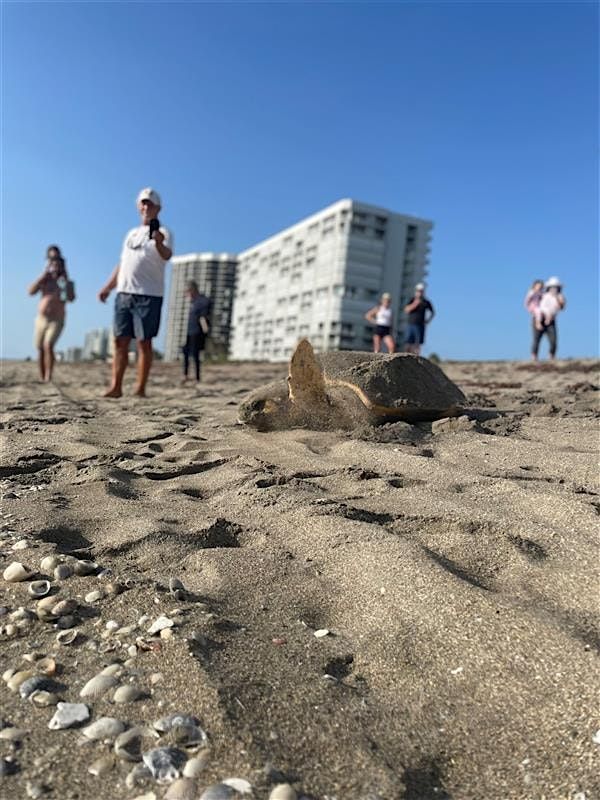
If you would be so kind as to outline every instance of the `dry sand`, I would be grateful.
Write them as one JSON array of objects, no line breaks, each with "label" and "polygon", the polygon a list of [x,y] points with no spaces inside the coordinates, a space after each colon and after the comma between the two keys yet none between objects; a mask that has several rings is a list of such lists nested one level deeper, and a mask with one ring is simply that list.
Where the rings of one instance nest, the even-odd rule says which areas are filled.
[{"label": "dry sand", "polygon": [[[252,782],[255,798],[267,798],[273,784],[288,779],[302,797],[341,800],[563,798],[600,798],[598,690],[598,364],[561,361],[551,368],[512,363],[451,363],[442,366],[474,403],[474,429],[432,435],[430,426],[393,425],[356,434],[300,430],[262,434],[236,424],[236,405],[246,391],[284,374],[283,365],[230,365],[207,367],[201,388],[179,386],[176,366],[156,364],[146,400],[99,398],[108,372],[104,365],[58,365],[54,385],[38,384],[34,364],[3,364],[3,509],[0,571],[15,559],[38,571],[41,557],[55,552],[92,558],[113,577],[70,578],[60,585],[60,596],[80,597],[111,580],[131,581],[129,590],[82,611],[80,645],[56,648],[53,625],[36,621],[21,636],[0,641],[0,671],[22,666],[25,652],[55,653],[64,700],[78,702],[81,686],[107,664],[128,659],[127,649],[142,632],[102,638],[106,620],[125,625],[182,607],[182,619],[172,638],[137,653],[127,670],[152,697],[117,707],[107,697],[92,703],[92,719],[110,715],[134,724],[177,710],[197,715],[210,738],[211,760],[197,790],[231,775]],[[0,757],[13,757],[20,771],[0,780],[2,798],[22,798],[43,784],[51,798],[127,798],[164,789],[151,780],[129,789],[124,780],[131,766],[121,762],[103,778],[87,774],[87,766],[110,748],[102,744],[81,745],[77,731],[48,731],[52,708],[37,708],[1,683],[1,718],[28,731],[19,749],[0,738]],[[18,605],[33,608],[25,583],[0,581],[1,626]],[[177,603],[166,590],[175,575],[196,597]],[[100,653],[97,644],[119,639],[125,647]],[[10,549],[25,538],[25,550]]]}]

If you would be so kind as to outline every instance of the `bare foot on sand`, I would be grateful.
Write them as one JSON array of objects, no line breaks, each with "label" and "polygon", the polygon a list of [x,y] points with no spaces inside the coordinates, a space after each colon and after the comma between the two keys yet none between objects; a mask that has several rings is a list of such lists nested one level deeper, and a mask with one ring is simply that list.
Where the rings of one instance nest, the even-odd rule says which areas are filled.
[{"label": "bare foot on sand", "polygon": [[136,389],[134,392],[134,396],[142,398],[144,398],[146,397],[145,390],[143,389]]},{"label": "bare foot on sand", "polygon": [[103,397],[110,398],[120,398],[122,395],[122,391],[119,389],[114,388],[110,388],[104,392]]}]

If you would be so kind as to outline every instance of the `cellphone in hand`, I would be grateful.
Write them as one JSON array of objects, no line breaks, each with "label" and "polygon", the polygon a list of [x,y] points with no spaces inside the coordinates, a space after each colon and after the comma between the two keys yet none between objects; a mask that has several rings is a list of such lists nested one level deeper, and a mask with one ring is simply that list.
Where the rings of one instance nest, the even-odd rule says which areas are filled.
[{"label": "cellphone in hand", "polygon": [[149,226],[149,238],[152,239],[153,237],[153,233],[158,230],[159,230],[160,224],[159,219],[155,218],[150,221]]}]

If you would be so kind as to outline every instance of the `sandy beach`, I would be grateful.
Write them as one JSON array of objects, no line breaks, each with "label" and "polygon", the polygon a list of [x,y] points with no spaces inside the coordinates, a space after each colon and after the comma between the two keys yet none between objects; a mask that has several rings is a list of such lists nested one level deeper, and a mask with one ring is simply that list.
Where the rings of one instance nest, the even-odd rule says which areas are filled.
[{"label": "sandy beach", "polygon": [[[109,368],[101,364],[58,365],[53,385],[39,384],[34,363],[4,362],[2,369],[2,515],[0,572],[20,561],[32,576],[25,581],[0,580],[0,718],[1,798],[162,798],[171,789],[115,753],[111,736],[91,742],[78,728],[48,730],[57,700],[88,705],[89,723],[105,716],[142,727],[175,712],[194,716],[208,738],[197,748],[174,744],[200,763],[188,798],[200,798],[207,787],[233,777],[250,782],[254,798],[266,800],[277,784],[290,784],[297,796],[319,800],[592,800],[600,797],[600,718],[598,714],[598,518],[600,507],[598,460],[598,362],[566,361],[538,366],[514,362],[447,363],[441,366],[470,399],[469,425],[433,433],[431,423],[412,426],[401,423],[353,432],[288,431],[261,433],[237,423],[236,407],[247,391],[285,374],[285,364],[207,365],[201,385],[180,386],[177,366],[157,363],[144,401],[131,397],[133,374],[127,373],[123,399],[101,399]],[[39,658],[53,657],[46,706],[8,686],[13,670],[40,674]],[[56,600],[76,600],[69,620],[39,619],[29,582],[50,579]],[[79,559],[95,562],[91,574],[57,579],[39,565],[47,555],[72,568]],[[83,685],[113,663],[116,682],[99,697],[80,698]],[[118,685],[139,687],[141,697],[121,704],[112,701]],[[58,625],[74,625],[78,637],[71,645],[57,643]],[[146,731],[143,752],[174,742]],[[167,620],[163,633],[147,631],[161,615]],[[207,797],[240,797],[228,786]],[[100,776],[87,771],[101,758]],[[186,591],[168,588],[173,577]]]}]

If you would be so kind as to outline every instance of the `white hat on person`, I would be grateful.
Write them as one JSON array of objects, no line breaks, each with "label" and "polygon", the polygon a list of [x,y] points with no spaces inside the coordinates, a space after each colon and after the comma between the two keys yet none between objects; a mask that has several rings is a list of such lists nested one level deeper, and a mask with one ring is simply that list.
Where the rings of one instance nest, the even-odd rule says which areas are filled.
[{"label": "white hat on person", "polygon": [[161,206],[161,200],[160,196],[157,191],[150,187],[146,187],[140,191],[137,197],[137,204],[145,200],[148,200],[157,206]]},{"label": "white hat on person", "polygon": [[545,289],[556,287],[561,288],[562,284],[559,278],[555,276],[553,276],[548,279],[545,284]]},{"label": "white hat on person", "polygon": [[424,291],[425,289],[425,284],[420,282],[416,284],[415,289],[417,291]]}]

